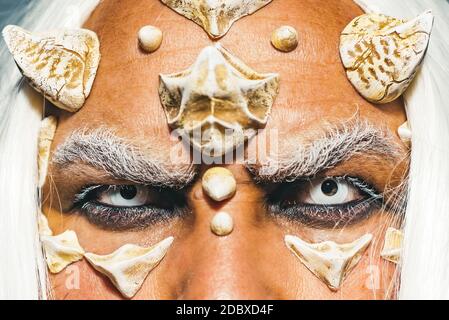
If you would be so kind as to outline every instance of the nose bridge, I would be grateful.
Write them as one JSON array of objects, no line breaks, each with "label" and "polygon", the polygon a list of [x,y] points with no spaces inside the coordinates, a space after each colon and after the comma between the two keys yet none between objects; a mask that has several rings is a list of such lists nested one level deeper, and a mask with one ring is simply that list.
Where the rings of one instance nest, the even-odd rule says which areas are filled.
[{"label": "nose bridge", "polygon": [[[273,295],[265,289],[263,272],[259,270],[260,251],[258,247],[262,243],[263,223],[263,217],[259,191],[250,182],[247,175],[240,170],[234,168],[237,184],[237,192],[231,199],[221,202],[212,201],[203,191],[200,183],[196,184],[193,188],[190,200],[194,218],[185,246],[191,251],[191,256],[188,269],[185,273],[185,284],[181,297],[185,299],[264,299]],[[232,217],[234,224],[234,229],[228,236],[217,236],[211,231],[210,224],[213,217],[220,212],[226,212]]]}]

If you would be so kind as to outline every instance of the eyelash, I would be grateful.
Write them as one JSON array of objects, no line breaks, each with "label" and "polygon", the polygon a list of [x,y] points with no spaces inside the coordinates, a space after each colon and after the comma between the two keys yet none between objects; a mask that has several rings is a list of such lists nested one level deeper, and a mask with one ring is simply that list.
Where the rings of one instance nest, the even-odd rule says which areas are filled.
[{"label": "eyelash", "polygon": [[[267,211],[276,216],[281,216],[292,221],[296,221],[308,226],[316,228],[338,228],[356,223],[371,216],[375,209],[380,208],[384,198],[371,186],[359,178],[349,177],[343,177],[331,177],[338,180],[343,179],[359,190],[365,197],[359,200],[337,205],[319,205],[313,204],[295,203],[286,207],[282,199],[276,199],[281,191],[276,191],[266,199],[265,204]],[[290,186],[295,183],[284,184],[283,188]],[[296,184],[306,181],[297,181]]]},{"label": "eyelash", "polygon": [[105,229],[112,230],[134,230],[142,229],[151,225],[181,216],[186,212],[186,206],[180,203],[180,195],[171,190],[163,190],[163,192],[168,192],[173,193],[173,197],[177,199],[173,201],[173,207],[167,208],[159,208],[154,205],[146,205],[135,207],[119,207],[109,206],[95,200],[99,192],[115,186],[90,186],[81,190],[75,197],[74,204],[71,210],[73,212],[80,212],[92,223]]}]

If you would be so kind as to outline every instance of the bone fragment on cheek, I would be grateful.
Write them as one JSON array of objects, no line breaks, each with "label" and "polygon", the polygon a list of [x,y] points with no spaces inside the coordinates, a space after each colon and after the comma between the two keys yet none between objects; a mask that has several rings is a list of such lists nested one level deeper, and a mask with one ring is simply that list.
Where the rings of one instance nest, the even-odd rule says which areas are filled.
[{"label": "bone fragment on cheek", "polygon": [[151,247],[147,248],[131,244],[127,244],[121,247],[114,252],[108,255],[98,255],[91,253],[86,253],[85,256],[88,261],[95,269],[109,278],[114,285],[125,298],[132,298],[138,292],[147,276],[160,262],[164,258],[174,239],[173,237],[169,237]]},{"label": "bone fragment on cheek", "polygon": [[228,213],[224,212],[219,212],[212,218],[211,223],[211,230],[215,235],[220,236],[224,236],[228,235],[233,231],[234,225],[233,218]]},{"label": "bone fragment on cheek", "polygon": [[433,23],[433,16],[429,10],[414,19],[407,21],[394,18],[379,14],[366,14],[358,17],[348,24],[341,34],[340,43],[340,55],[348,77],[353,86],[363,97],[372,102],[381,104],[390,102],[398,98],[408,87],[412,81],[425,55],[429,41]]},{"label": "bone fragment on cheek", "polygon": [[223,201],[230,198],[235,194],[236,190],[236,181],[231,171],[225,168],[219,167],[215,167],[207,170],[204,174],[202,178],[202,186],[205,193],[211,198],[216,201]]},{"label": "bone fragment on cheek", "polygon": [[186,0],[182,1],[176,0],[162,0],[162,2],[176,12],[200,25],[207,32],[211,38],[219,38],[225,35],[231,27],[233,23],[243,17],[251,14],[263,7],[273,0]]},{"label": "bone fragment on cheek", "polygon": [[257,134],[257,129],[262,128],[266,125],[274,101],[279,91],[279,75],[274,73],[266,74],[257,73],[227,51],[220,44],[203,49],[194,64],[188,69],[178,73],[167,75],[160,75],[159,95],[169,126],[185,138],[198,150],[211,156],[221,156],[247,140]]},{"label": "bone fragment on cheek", "polygon": [[84,29],[63,29],[42,33],[32,33],[17,26],[9,25],[3,29],[3,36],[9,50],[12,54],[20,70],[30,83],[32,87],[41,93],[56,106],[65,110],[72,112],[79,110],[83,105],[90,93],[100,60],[99,40],[94,32]]},{"label": "bone fragment on cheek", "polygon": [[42,120],[38,140],[38,187],[42,187],[44,184],[46,179],[51,145],[56,131],[57,125],[57,119],[53,115]]},{"label": "bone fragment on cheek", "polygon": [[63,233],[55,236],[47,235],[41,235],[41,241],[44,249],[48,267],[51,273],[58,273],[60,272],[71,263],[81,260],[83,258],[84,252],[83,248],[79,244],[77,236],[75,232],[70,230],[68,230]]},{"label": "bone fragment on cheek", "polygon": [[360,261],[365,251],[371,242],[373,237],[371,234],[367,234],[351,243],[345,244],[339,244],[329,241],[313,244],[306,242],[295,236],[288,235],[284,238],[287,246],[311,272],[327,285],[330,290],[335,291],[340,288],[344,280],[348,275]]},{"label": "bone fragment on cheek", "polygon": [[384,246],[381,253],[381,257],[386,260],[392,262],[396,264],[399,263],[403,246],[403,236],[402,231],[398,230],[394,228],[389,227],[386,232]]}]

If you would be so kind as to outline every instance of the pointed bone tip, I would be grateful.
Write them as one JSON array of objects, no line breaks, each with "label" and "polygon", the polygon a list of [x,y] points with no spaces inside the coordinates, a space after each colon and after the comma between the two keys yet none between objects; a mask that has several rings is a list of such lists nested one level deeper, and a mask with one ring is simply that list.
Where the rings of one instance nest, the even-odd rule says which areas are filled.
[{"label": "pointed bone tip", "polygon": [[174,240],[174,238],[175,237],[171,236],[163,240],[159,243],[164,249],[168,249],[172,244]]}]

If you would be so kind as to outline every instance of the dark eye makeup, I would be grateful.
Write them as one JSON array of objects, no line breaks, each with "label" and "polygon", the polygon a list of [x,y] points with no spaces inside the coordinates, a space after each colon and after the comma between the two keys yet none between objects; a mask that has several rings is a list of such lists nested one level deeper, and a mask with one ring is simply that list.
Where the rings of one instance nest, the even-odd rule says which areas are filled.
[{"label": "dark eye makeup", "polygon": [[[371,216],[372,213],[381,208],[383,201],[382,195],[374,188],[360,178],[350,177],[330,177],[300,180],[293,182],[280,184],[274,187],[273,191],[269,193],[265,201],[265,205],[269,213],[275,216],[287,219],[294,222],[298,222],[313,228],[342,228],[356,223]],[[315,185],[322,198],[338,196],[338,185],[343,186],[350,189],[352,196],[348,201],[339,201],[339,203],[328,203],[324,204],[301,201],[305,194],[312,193],[310,189]]]},{"label": "dark eye makeup", "polygon": [[184,193],[180,190],[174,190],[166,188],[155,188],[150,186],[140,185],[99,185],[83,188],[75,197],[74,203],[70,212],[84,215],[90,222],[104,229],[111,230],[134,230],[142,229],[151,225],[181,216],[187,212],[188,210]]}]

